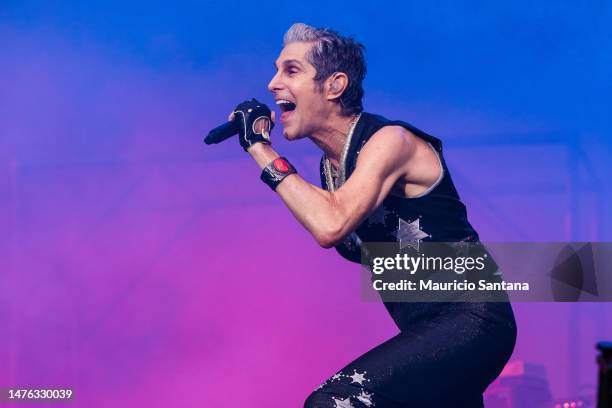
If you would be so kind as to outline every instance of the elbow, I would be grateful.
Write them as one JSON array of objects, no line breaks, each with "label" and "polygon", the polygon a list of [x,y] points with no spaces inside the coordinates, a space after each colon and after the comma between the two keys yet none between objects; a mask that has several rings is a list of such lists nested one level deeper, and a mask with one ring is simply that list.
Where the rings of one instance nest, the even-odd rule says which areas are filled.
[{"label": "elbow", "polygon": [[339,225],[338,227],[328,228],[325,229],[316,234],[315,233],[315,238],[319,245],[323,248],[328,249],[334,247],[340,243],[344,237],[342,233],[342,229]]},{"label": "elbow", "polygon": [[345,211],[341,211],[342,207],[338,204],[336,196],[332,193],[330,197],[331,212],[327,213],[327,216],[322,219],[314,235],[317,241],[321,247],[328,249],[336,246],[344,239],[347,234],[349,219],[345,214]]},{"label": "elbow", "polygon": [[322,237],[317,237],[316,239],[318,243],[321,247],[325,249],[329,249],[335,246],[336,245],[336,241],[334,241],[334,240]]}]

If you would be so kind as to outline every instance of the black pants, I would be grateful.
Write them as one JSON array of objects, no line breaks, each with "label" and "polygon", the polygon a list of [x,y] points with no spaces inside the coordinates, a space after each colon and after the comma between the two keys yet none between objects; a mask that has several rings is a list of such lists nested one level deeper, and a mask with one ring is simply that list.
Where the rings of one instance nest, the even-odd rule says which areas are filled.
[{"label": "black pants", "polygon": [[499,374],[511,355],[514,348],[516,337],[516,326],[510,303],[435,303],[427,304],[405,303],[387,303],[386,306],[401,330],[399,334],[361,356],[326,381],[307,398],[305,408],[353,408],[372,407],[380,408],[421,407],[483,407],[482,393]]}]

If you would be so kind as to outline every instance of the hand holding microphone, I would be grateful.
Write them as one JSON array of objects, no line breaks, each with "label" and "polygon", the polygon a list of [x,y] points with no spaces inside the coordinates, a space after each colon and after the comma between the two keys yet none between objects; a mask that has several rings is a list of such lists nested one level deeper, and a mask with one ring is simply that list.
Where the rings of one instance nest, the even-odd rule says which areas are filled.
[{"label": "hand holding microphone", "polygon": [[274,126],[274,114],[266,105],[259,102],[253,98],[238,105],[228,118],[229,122],[210,131],[208,135],[204,140],[206,144],[217,144],[229,138],[238,132],[240,145],[246,150],[256,143],[271,143],[269,134]]}]

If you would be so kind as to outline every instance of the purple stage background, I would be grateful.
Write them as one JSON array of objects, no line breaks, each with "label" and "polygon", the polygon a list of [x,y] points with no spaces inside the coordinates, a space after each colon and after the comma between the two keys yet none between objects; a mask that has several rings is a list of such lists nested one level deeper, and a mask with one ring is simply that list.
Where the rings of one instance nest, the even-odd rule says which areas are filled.
[{"label": "purple stage background", "polygon": [[[9,1],[0,5],[0,222],[0,260],[0,386],[41,387],[60,386],[74,388],[78,407],[298,407],[314,388],[348,362],[398,332],[381,304],[360,302],[357,270],[331,250],[322,250],[259,179],[258,168],[233,140],[219,146],[205,147],[201,138],[241,100],[253,96],[273,103],[265,88],[285,30],[295,21],[336,28],[365,42],[369,64],[365,110],[408,121],[444,140],[447,160],[471,219],[485,241],[612,241],[609,184],[612,122],[609,116],[612,87],[612,7],[604,1],[582,6],[543,1],[536,7],[512,3],[454,6],[449,3],[372,5],[319,2],[254,6],[233,3],[231,25],[228,6],[207,2],[169,6],[115,2],[85,6]],[[594,394],[596,385],[595,341],[612,338],[612,307],[608,304],[514,304],[520,333],[513,359],[544,365],[554,397]],[[288,143],[274,130],[273,143],[308,180],[318,184],[318,153],[308,141]]]}]

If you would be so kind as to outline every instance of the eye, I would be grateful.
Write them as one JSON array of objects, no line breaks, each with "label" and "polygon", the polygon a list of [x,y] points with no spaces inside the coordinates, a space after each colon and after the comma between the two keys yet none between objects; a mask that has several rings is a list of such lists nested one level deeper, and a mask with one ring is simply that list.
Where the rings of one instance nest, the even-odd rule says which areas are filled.
[{"label": "eye", "polygon": [[292,66],[287,69],[288,74],[290,75],[294,75],[298,73],[299,71],[300,70],[296,67]]}]

